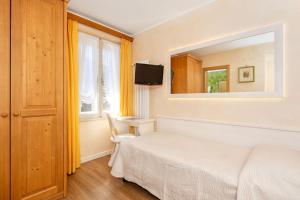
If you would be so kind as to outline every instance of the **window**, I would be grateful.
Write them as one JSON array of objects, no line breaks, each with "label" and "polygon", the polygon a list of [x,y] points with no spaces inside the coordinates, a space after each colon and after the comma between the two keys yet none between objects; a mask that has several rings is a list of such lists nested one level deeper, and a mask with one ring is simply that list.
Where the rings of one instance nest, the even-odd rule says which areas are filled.
[{"label": "window", "polygon": [[99,96],[99,70],[100,58],[99,49],[100,51],[99,42],[99,38],[83,33],[79,32],[79,47],[78,45],[79,53],[79,85],[80,107],[80,113],[88,115],[100,115]]},{"label": "window", "polygon": [[79,51],[79,90],[80,104],[79,102],[80,116],[83,118],[89,118],[100,117],[103,110],[104,111],[111,112],[118,115],[119,109],[119,83],[120,53],[120,45],[109,41],[104,40],[98,37],[81,32],[79,32],[79,39],[78,37],[79,45],[78,47]]},{"label": "window", "polygon": [[120,103],[120,93],[119,95],[120,87],[120,45],[107,41],[103,41],[102,57],[103,73],[102,79],[103,97],[103,107],[104,111],[111,112],[109,113],[118,114],[119,113]]},{"label": "window", "polygon": [[212,67],[204,68],[205,75],[204,79],[205,83],[205,92],[208,93],[216,93],[229,92],[229,66],[220,66],[218,67]]}]

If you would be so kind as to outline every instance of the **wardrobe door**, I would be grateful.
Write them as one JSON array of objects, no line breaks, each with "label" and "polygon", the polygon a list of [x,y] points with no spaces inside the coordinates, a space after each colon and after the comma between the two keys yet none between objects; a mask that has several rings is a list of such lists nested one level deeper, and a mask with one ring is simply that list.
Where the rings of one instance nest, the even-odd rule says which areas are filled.
[{"label": "wardrobe door", "polygon": [[10,106],[9,104],[10,100],[10,0],[0,0],[0,200],[10,200],[10,132],[9,128],[10,122],[10,114],[9,116]]},{"label": "wardrobe door", "polygon": [[11,162],[11,195],[13,200],[26,199],[26,200],[49,199],[56,199],[62,197],[64,184],[64,170],[63,137],[64,133],[63,124],[63,111],[64,73],[63,74],[64,65],[64,1],[60,0],[11,0],[11,34],[12,38],[11,49],[11,80],[11,149],[12,153]]}]

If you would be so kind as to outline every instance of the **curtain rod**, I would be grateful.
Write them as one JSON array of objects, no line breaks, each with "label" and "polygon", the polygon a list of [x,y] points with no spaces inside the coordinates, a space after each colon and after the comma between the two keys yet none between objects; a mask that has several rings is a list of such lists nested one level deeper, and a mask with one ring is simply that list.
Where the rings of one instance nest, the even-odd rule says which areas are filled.
[{"label": "curtain rod", "polygon": [[117,37],[125,39],[131,42],[133,42],[134,38],[130,36],[121,32],[108,27],[103,25],[98,22],[96,22],[86,18],[87,17],[83,17],[76,14],[68,11],[67,14],[68,19],[71,19],[85,25],[96,29],[101,31],[112,35]]}]

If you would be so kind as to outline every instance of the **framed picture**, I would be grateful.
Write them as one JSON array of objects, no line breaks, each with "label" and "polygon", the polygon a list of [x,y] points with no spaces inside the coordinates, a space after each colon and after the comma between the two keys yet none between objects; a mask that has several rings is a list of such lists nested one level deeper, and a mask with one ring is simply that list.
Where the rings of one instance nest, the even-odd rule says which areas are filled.
[{"label": "framed picture", "polygon": [[239,83],[244,83],[255,82],[255,67],[253,66],[246,66],[244,67],[239,67],[238,70],[238,79]]}]

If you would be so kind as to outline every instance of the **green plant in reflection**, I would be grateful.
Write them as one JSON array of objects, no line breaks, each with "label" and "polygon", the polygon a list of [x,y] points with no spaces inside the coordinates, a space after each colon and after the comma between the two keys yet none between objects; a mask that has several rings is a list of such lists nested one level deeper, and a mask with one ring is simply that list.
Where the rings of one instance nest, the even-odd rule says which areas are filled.
[{"label": "green plant in reflection", "polygon": [[227,76],[226,70],[214,70],[212,71],[208,71],[207,78],[207,89],[208,93],[215,93],[222,92],[226,92],[226,88]]}]

